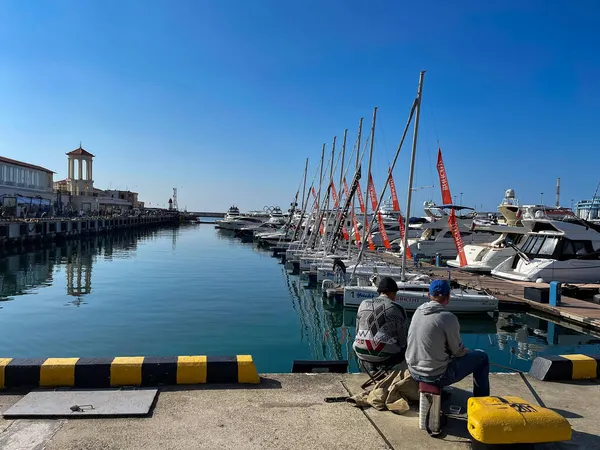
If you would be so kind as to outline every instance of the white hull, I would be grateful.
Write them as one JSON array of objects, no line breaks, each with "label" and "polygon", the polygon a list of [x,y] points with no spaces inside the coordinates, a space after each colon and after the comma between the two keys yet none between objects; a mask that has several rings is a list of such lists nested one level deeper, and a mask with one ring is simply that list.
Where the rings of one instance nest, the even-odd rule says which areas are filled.
[{"label": "white hull", "polygon": [[[574,259],[562,261],[550,259],[536,258],[527,263],[516,254],[515,256],[506,260],[499,265],[492,271],[492,275],[502,278],[515,281],[534,282],[541,278],[545,282],[557,281],[565,283],[596,283],[600,282],[600,260],[590,260]],[[513,269],[514,258],[518,258],[519,260]]]},{"label": "white hull", "polygon": [[235,219],[231,220],[225,219],[220,221],[218,220],[214,223],[222,229],[231,230],[238,230],[249,227],[254,226],[258,226],[265,221],[258,221],[254,220],[250,221],[246,221],[242,219]]},{"label": "white hull", "polygon": [[276,245],[279,243],[288,242],[289,238],[284,234],[279,234],[281,235],[272,235],[268,236],[260,237],[260,241],[266,244],[272,245]]},{"label": "white hull", "polygon": [[[477,293],[477,291],[461,290],[452,290],[450,302],[447,307],[449,311],[457,313],[481,313],[498,311],[498,299],[492,296]],[[367,286],[365,287],[353,286],[344,288],[344,295],[343,302],[345,307],[358,307],[363,300],[379,296],[375,287]],[[420,305],[429,301],[427,287],[429,285],[422,285],[424,289],[421,291],[405,291],[401,290],[397,293],[396,302],[402,306],[408,311],[415,311]]]},{"label": "white hull", "polygon": [[[462,267],[463,270],[474,272],[490,272],[501,263],[508,258],[515,255],[516,253],[514,249],[510,247],[504,248],[493,248],[489,246],[484,246],[470,245],[465,247],[465,254],[467,262],[467,265]],[[447,261],[447,266],[459,268],[460,264],[458,258],[454,260]]]},{"label": "white hull", "polygon": [[[434,257],[439,253],[443,259],[451,258],[455,258],[458,254],[454,241],[452,237],[439,237],[434,240],[408,240],[410,250],[413,255],[420,255],[426,257]],[[488,233],[473,233],[469,236],[463,237],[463,244],[466,245],[489,242],[493,236]]]}]

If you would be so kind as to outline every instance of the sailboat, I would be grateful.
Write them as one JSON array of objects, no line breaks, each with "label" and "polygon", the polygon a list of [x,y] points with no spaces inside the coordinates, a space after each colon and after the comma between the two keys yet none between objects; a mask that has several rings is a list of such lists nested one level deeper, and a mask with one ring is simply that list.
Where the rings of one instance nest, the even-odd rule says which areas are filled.
[{"label": "sailboat", "polygon": [[[415,310],[419,305],[428,301],[430,279],[427,275],[415,276],[410,279],[406,276],[407,252],[403,252],[402,258],[401,275],[398,284],[399,290],[396,297],[396,301],[408,310]],[[447,309],[459,313],[477,313],[494,311],[498,310],[498,299],[482,291],[460,288],[451,289],[451,299]],[[421,72],[417,94],[402,138],[394,159],[390,168],[390,174],[392,172],[414,113],[415,117],[407,200],[406,217],[410,217],[410,211],[413,187],[414,163],[415,163],[422,93],[423,84],[425,72]],[[371,286],[344,286],[343,302],[345,307],[357,307],[365,299],[378,297],[374,279]],[[388,177],[377,206],[381,205],[385,189],[389,181]],[[407,248],[408,236],[406,232],[403,237],[403,248]],[[365,236],[359,259],[366,242]]]}]

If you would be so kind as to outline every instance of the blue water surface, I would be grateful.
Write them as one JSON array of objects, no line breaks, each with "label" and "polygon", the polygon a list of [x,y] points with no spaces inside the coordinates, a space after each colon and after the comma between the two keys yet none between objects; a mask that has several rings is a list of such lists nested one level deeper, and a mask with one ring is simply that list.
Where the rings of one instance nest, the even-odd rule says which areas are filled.
[{"label": "blue water surface", "polygon": [[[350,359],[350,370],[356,370],[356,362],[351,349],[356,313],[324,300],[319,290],[306,287],[298,277],[287,273],[283,265],[268,252],[250,243],[242,243],[231,234],[216,230],[210,223],[92,238],[30,253],[5,257],[0,260],[0,357],[88,357],[252,354],[261,372],[290,372],[293,359]],[[463,340],[468,347],[487,350],[493,363],[527,371],[533,358],[539,354],[600,353],[600,342],[597,338],[530,315],[501,313],[499,317],[460,318]]]}]

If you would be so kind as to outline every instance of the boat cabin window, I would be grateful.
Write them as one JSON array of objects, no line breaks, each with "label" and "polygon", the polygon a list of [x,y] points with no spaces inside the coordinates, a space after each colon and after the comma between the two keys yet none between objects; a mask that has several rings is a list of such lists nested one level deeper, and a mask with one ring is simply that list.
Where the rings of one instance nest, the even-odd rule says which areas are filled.
[{"label": "boat cabin window", "polygon": [[552,236],[534,235],[530,235],[520,249],[528,256],[534,258],[538,257],[543,258],[548,258],[553,256],[555,252],[559,238]]},{"label": "boat cabin window", "polygon": [[593,247],[590,241],[580,240],[571,240],[563,237],[562,250],[562,259],[566,259],[579,258],[584,257],[594,252]]}]

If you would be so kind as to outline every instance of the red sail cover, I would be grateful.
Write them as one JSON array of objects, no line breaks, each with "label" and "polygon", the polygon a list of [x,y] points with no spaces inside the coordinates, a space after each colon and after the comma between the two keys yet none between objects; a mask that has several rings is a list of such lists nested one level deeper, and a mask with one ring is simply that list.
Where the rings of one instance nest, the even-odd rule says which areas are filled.
[{"label": "red sail cover", "polygon": [[391,247],[387,233],[384,225],[382,216],[380,212],[378,212],[378,224],[380,235],[381,235],[384,246],[388,251]]},{"label": "red sail cover", "polygon": [[449,187],[447,176],[444,165],[442,157],[441,149],[438,149],[437,166],[440,182],[441,191],[442,197],[442,201],[444,205],[448,205],[452,204],[452,199]]},{"label": "red sail cover", "polygon": [[369,224],[367,224],[367,229],[366,231],[367,235],[367,239],[369,247],[370,250],[374,251],[375,249],[374,243],[372,239],[370,228]]},{"label": "red sail cover", "polygon": [[365,206],[362,193],[360,186],[360,183],[357,184],[357,189],[356,191],[359,202],[360,208],[362,213],[364,214],[365,212]]},{"label": "red sail cover", "polygon": [[454,209],[452,209],[449,217],[448,221],[454,240],[458,253],[461,267],[467,265],[466,257],[464,251],[464,247]]},{"label": "red sail cover", "polygon": [[334,209],[338,208],[339,205],[336,191],[333,180],[331,183],[331,188],[332,196],[334,203]]},{"label": "red sail cover", "polygon": [[370,196],[371,200],[372,208],[374,212],[377,210],[377,197],[373,181],[371,174],[369,174],[368,189],[367,187],[368,192],[368,196]]},{"label": "red sail cover", "polygon": [[[385,248],[389,250],[390,246],[389,240],[383,223],[383,219],[381,214],[378,210],[377,214],[378,220],[378,226],[381,237]],[[373,180],[371,174],[369,174],[368,191],[368,195],[370,196],[372,205],[373,211],[377,211],[378,202]],[[371,238],[369,244],[372,245],[372,240]]]},{"label": "red sail cover", "polygon": [[400,208],[398,199],[392,174],[390,169],[389,176],[389,183],[392,197],[393,209],[395,211],[400,211]]},{"label": "red sail cover", "polygon": [[[404,236],[406,231],[400,208],[393,178],[392,174],[390,169],[389,176],[389,182],[392,198],[394,211],[399,212],[398,218],[400,233],[401,240],[404,241]],[[409,247],[407,247],[407,258],[413,258]]]}]

